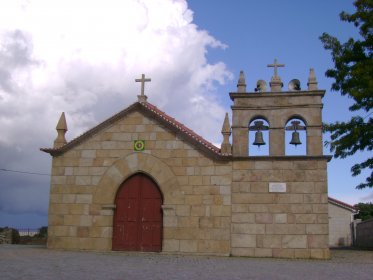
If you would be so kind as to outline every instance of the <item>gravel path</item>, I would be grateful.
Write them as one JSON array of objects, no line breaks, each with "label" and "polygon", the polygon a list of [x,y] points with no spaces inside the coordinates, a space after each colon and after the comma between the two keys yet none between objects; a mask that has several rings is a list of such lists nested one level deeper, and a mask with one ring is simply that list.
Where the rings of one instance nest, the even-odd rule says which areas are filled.
[{"label": "gravel path", "polygon": [[263,279],[267,280],[274,279],[318,279],[346,280],[357,279],[373,279],[373,251],[337,250],[332,250],[332,259],[328,261],[271,259],[223,257],[187,256],[115,252],[102,253],[94,252],[78,252],[49,250],[41,246],[9,245],[0,245],[0,279],[4,280],[11,279],[39,280],[50,279],[105,279],[109,280],[132,279],[212,279],[216,280],[223,279]]}]

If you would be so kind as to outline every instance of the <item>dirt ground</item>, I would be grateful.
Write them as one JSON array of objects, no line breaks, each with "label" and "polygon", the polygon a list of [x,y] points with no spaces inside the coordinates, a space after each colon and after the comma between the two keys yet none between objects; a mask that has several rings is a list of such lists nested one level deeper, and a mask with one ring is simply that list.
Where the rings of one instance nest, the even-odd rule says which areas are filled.
[{"label": "dirt ground", "polygon": [[38,245],[0,245],[0,279],[4,280],[13,279],[37,280],[62,279],[110,279],[114,280],[127,279],[185,279],[189,280],[196,279],[216,280],[223,279],[263,279],[267,280],[276,279],[289,279],[293,280],[302,279],[332,280],[373,279],[373,251],[347,250],[332,250],[332,259],[327,261],[315,260],[295,260],[264,258],[213,257],[201,256],[191,256],[139,253],[115,252],[86,252],[50,250]]},{"label": "dirt ground", "polygon": [[363,264],[364,263],[373,265],[373,250],[361,250],[353,248],[344,248],[340,249],[331,249],[331,258],[330,262],[347,263],[359,263]]}]

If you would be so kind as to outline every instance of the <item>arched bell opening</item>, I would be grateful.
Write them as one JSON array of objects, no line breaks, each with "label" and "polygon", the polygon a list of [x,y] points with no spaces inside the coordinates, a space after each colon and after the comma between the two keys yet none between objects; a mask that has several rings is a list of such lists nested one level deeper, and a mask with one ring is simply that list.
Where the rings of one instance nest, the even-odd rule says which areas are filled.
[{"label": "arched bell opening", "polygon": [[252,119],[250,123],[249,124],[248,142],[249,148],[249,156],[268,156],[269,154],[269,122],[263,117],[258,117],[253,119]]},{"label": "arched bell opening", "polygon": [[285,155],[307,155],[307,127],[306,123],[302,118],[298,117],[291,117],[288,121],[285,126]]}]

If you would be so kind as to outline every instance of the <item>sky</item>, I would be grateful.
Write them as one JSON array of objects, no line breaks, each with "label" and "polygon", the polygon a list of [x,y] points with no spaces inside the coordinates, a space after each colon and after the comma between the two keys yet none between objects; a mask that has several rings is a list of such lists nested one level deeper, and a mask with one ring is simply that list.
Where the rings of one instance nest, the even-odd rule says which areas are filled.
[{"label": "sky", "polygon": [[[274,70],[266,65],[277,59],[286,66],[278,70],[286,89],[288,82],[295,78],[300,80],[302,88],[306,89],[309,69],[314,67],[319,89],[325,89],[323,122],[346,121],[353,115],[348,109],[352,101],[330,90],[333,81],[325,77],[324,72],[333,66],[330,53],[324,49],[319,37],[324,31],[344,41],[351,37],[358,37],[358,30],[352,25],[339,20],[340,11],[354,12],[353,1],[344,0],[312,1],[268,0],[258,1],[236,0],[90,0],[84,1],[66,0],[62,1],[40,0],[1,0],[0,6],[0,225],[20,228],[37,228],[47,224],[51,161],[50,156],[40,151],[40,147],[52,147],[56,134],[55,127],[61,113],[65,111],[68,128],[67,139],[71,140],[135,102],[141,88],[133,81],[144,73],[153,80],[145,86],[148,101],[189,127],[208,140],[219,145],[222,141],[221,128],[226,111],[231,115],[229,92],[235,91],[240,70],[245,71],[247,91],[253,91],[259,78],[269,82]],[[333,159],[328,165],[329,196],[351,204],[373,201],[372,189],[356,190],[355,186],[366,178],[366,172],[357,177],[351,177],[350,166],[368,157],[365,152],[346,159]],[[326,147],[323,154],[332,154]]]}]

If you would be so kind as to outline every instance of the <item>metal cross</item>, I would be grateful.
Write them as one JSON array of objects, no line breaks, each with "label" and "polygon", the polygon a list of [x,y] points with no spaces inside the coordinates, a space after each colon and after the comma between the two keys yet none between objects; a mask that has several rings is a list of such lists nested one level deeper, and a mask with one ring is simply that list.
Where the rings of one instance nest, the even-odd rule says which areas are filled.
[{"label": "metal cross", "polygon": [[145,82],[149,82],[152,80],[149,78],[146,79],[145,77],[145,73],[144,75],[143,73],[141,79],[135,79],[135,82],[141,82],[141,96],[145,96],[144,95]]},{"label": "metal cross", "polygon": [[268,64],[267,67],[274,67],[274,77],[278,77],[278,73],[277,71],[278,69],[276,68],[280,67],[284,67],[286,65],[282,64],[278,64],[277,61],[277,59],[275,59],[273,64]]}]

